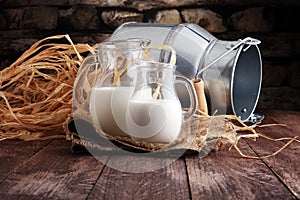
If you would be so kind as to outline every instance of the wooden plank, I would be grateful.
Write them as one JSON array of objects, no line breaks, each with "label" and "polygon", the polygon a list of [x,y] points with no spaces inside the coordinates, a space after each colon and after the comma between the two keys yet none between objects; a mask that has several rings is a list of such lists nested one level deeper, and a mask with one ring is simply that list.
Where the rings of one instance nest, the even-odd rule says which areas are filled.
[{"label": "wooden plank", "polygon": [[81,199],[85,199],[92,188],[102,170],[104,165],[88,154],[76,155],[71,153],[70,148],[70,143],[60,140],[56,140],[51,143],[41,151],[21,166],[15,169],[14,173],[1,182],[0,187],[0,196],[4,199]]},{"label": "wooden plank", "polygon": [[[300,170],[299,166],[300,160],[300,143],[294,142],[285,149],[275,156],[268,158],[264,158],[262,159],[266,164],[273,172],[286,186],[297,198],[300,198]],[[287,141],[278,141],[276,142],[267,140],[260,138],[255,141],[249,140],[247,142],[251,148],[255,151],[257,155],[262,156],[270,154],[281,148]],[[291,137],[295,136],[296,130],[291,128],[280,126],[273,126],[265,128],[257,128],[256,130],[270,137],[274,138]],[[272,124],[280,122],[281,123],[289,123],[293,124],[300,123],[299,114],[288,115],[290,116],[288,118],[284,117],[280,117],[273,112],[265,112],[267,118],[264,120],[264,124]],[[285,111],[280,111],[281,115],[283,116],[287,115]],[[293,126],[298,129],[298,136],[299,132],[298,125]],[[273,118],[277,120],[275,122]]]},{"label": "wooden plank", "polygon": [[[106,167],[101,175],[89,197],[89,199],[190,199],[188,184],[187,180],[185,163],[183,159],[180,159],[163,168],[154,171],[150,171],[143,173],[135,173],[123,172],[110,167]],[[108,165],[114,167],[116,163],[124,166],[128,166],[128,168],[122,168],[126,171],[129,171],[132,166],[132,157],[128,156],[120,157],[115,156],[114,158],[110,158]],[[167,158],[158,159],[150,157],[143,157],[141,154],[140,160],[140,164],[146,167],[152,164],[154,160],[157,163],[167,161]]]},{"label": "wooden plank", "polygon": [[[242,158],[233,150],[229,151],[223,150],[216,152],[212,152],[204,158],[191,157],[187,157],[186,160],[188,174],[192,197],[194,199],[266,199],[271,197],[273,199],[294,199],[294,196],[290,192],[277,178],[261,160],[249,159]],[[239,145],[242,151],[249,155],[254,155],[245,142],[241,141]]]},{"label": "wooden plank", "polygon": [[34,141],[26,142],[19,140],[5,140],[0,142],[0,182],[12,173],[16,167],[23,163],[39,151],[46,145],[51,141]]},{"label": "wooden plank", "polygon": [[288,125],[292,130],[291,132],[294,134],[298,135],[300,138],[300,111],[285,111],[275,110],[272,110],[268,111],[263,111],[266,113],[267,117],[269,117],[277,123],[282,123]]}]

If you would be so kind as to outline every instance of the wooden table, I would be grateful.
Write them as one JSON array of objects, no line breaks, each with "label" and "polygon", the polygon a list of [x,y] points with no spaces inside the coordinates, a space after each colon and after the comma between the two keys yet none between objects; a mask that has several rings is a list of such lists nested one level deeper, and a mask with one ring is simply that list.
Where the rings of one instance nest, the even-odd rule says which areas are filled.
[{"label": "wooden table", "polygon": [[[72,154],[70,150],[70,143],[62,140],[26,142],[15,140],[8,140],[0,142],[0,199],[300,199],[300,143],[294,142],[276,156],[264,159],[249,159],[241,158],[235,150],[212,152],[204,158],[199,158],[197,154],[178,159],[166,167],[152,172],[140,173],[134,173],[122,172],[109,167],[88,154]],[[256,129],[267,135],[276,138],[278,137],[300,135],[300,112],[290,111],[262,111],[267,116],[263,123],[286,123],[288,127],[279,126]],[[244,152],[249,155],[265,155],[273,152],[280,148],[285,142],[273,142],[260,138],[256,141],[246,139],[242,140],[239,145]],[[107,163],[110,160],[108,156]]]}]

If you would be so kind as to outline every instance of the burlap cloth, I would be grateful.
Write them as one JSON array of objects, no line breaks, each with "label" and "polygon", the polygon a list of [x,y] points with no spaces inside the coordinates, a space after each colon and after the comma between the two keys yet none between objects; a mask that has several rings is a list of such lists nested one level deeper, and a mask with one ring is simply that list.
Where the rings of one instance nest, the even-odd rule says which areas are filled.
[{"label": "burlap cloth", "polygon": [[195,115],[186,122],[183,123],[180,134],[175,141],[168,144],[162,143],[150,143],[142,141],[136,141],[130,137],[122,136],[115,136],[107,134],[100,130],[96,130],[89,119],[88,115],[77,115],[75,110],[75,117],[71,116],[67,119],[64,127],[67,135],[67,139],[72,141],[72,149],[73,153],[84,152],[88,150],[103,152],[122,152],[122,150],[136,152],[151,152],[164,153],[170,155],[176,155],[176,152],[181,151],[185,151],[185,154],[195,153],[206,154],[212,150],[218,150],[222,148],[235,143],[237,134],[232,123],[223,116],[217,116],[213,117],[209,116]]}]

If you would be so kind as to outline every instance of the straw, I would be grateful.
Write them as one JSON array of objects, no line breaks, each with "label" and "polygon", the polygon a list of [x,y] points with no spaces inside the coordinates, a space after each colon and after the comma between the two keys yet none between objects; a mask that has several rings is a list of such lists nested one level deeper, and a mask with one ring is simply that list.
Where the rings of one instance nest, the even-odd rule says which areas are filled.
[{"label": "straw", "polygon": [[[39,140],[61,138],[65,138],[63,125],[68,115],[72,114],[72,93],[74,80],[79,67],[83,59],[80,53],[95,51],[92,47],[86,44],[74,44],[68,35],[57,35],[40,40],[34,44],[26,51],[10,66],[1,71],[0,76],[0,140],[11,139],[16,138],[24,140]],[[61,43],[63,39],[68,42],[67,44]]]}]

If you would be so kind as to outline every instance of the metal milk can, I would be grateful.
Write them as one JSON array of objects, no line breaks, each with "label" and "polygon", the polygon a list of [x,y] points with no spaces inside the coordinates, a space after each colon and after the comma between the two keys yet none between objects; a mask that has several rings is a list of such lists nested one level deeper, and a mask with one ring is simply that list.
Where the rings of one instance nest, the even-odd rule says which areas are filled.
[{"label": "metal milk can", "polygon": [[[176,25],[168,24],[158,24],[129,22],[122,25],[116,29],[109,40],[115,40],[135,38],[146,38],[150,40],[152,45],[169,45],[175,49],[177,58],[176,65],[176,73],[184,76],[190,79],[197,79],[201,78],[205,84],[205,93],[209,107],[209,111],[211,115],[220,114],[233,114],[239,117],[243,121],[256,121],[254,111],[258,101],[261,88],[262,74],[262,64],[260,51],[257,45],[261,43],[259,40],[249,37],[235,41],[226,41],[218,39],[196,24],[180,24]],[[185,89],[176,85],[176,90],[182,106],[189,107],[190,102]]]}]

